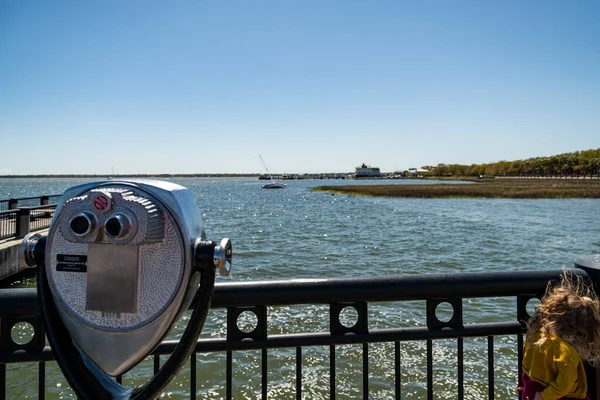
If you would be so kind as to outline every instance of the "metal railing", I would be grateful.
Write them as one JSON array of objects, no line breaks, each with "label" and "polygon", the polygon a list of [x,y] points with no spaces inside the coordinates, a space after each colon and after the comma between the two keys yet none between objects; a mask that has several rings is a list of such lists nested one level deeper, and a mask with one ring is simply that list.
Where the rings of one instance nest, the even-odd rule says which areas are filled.
[{"label": "metal railing", "polygon": [[10,210],[17,209],[23,207],[30,207],[48,205],[56,202],[61,195],[41,195],[43,196],[38,196],[18,198],[13,198],[0,200],[0,211]]},{"label": "metal railing", "polygon": [[[364,400],[370,398],[370,373],[372,367],[369,346],[375,343],[388,343],[393,346],[393,373],[386,383],[397,400],[407,389],[402,379],[406,363],[401,361],[401,347],[404,342],[425,342],[426,381],[421,384],[426,392],[423,398],[434,399],[434,367],[440,360],[435,359],[433,347],[437,340],[456,340],[456,399],[465,399],[464,339],[478,337],[487,340],[487,352],[478,355],[486,359],[483,369],[487,368],[487,399],[495,399],[495,337],[508,335],[516,339],[518,361],[514,365],[514,383],[520,378],[524,325],[528,317],[528,301],[541,297],[549,280],[560,279],[562,270],[547,271],[523,271],[491,273],[433,274],[361,278],[217,283],[211,308],[226,309],[226,317],[218,322],[227,329],[225,335],[199,340],[190,361],[189,399],[208,397],[197,384],[197,354],[217,352],[226,355],[224,391],[227,399],[235,398],[233,357],[236,352],[247,350],[260,350],[260,398],[266,399],[269,380],[268,358],[269,350],[289,348],[295,351],[295,375],[291,383],[295,388],[295,393],[287,397],[303,398],[303,370],[306,366],[303,354],[309,347],[324,346],[329,348],[329,368],[328,397],[334,399],[340,388],[336,375],[336,353],[341,346],[350,344],[362,345],[362,360],[353,367],[362,372],[362,379],[357,388]],[[38,362],[38,397],[43,400],[46,389],[46,362],[53,360],[52,349],[45,347],[44,334],[34,289],[8,289],[0,291],[0,395],[5,394],[6,382],[6,364]],[[330,311],[318,314],[329,330],[299,333],[271,334],[274,323],[269,323],[268,315],[274,308],[298,305],[324,305]],[[424,323],[418,326],[379,328],[371,325],[369,308],[383,302],[407,302],[424,301],[425,307]],[[517,307],[509,312],[517,318],[481,323],[468,323],[467,312],[463,307],[464,300],[498,298],[510,298]],[[18,322],[29,322],[35,332],[28,344],[16,344],[11,337],[11,331]],[[153,353],[154,373],[158,371],[161,355],[170,354],[178,342],[170,340],[162,343]],[[238,327],[240,314],[252,313],[257,321],[253,330],[245,332]],[[600,399],[596,389],[596,370],[588,367],[588,383],[591,399]],[[357,314],[353,325],[344,324],[340,316],[348,308]],[[573,272],[587,280],[594,278],[593,270],[575,268]],[[443,304],[451,306],[451,318],[439,318],[439,308]],[[129,380],[126,375],[117,377],[118,382]]]},{"label": "metal railing", "polygon": [[15,198],[0,200],[0,239],[14,238],[18,239],[22,238],[27,234],[34,231],[48,228],[56,206],[56,201],[61,195],[44,195],[35,197]]},{"label": "metal railing", "polygon": [[16,236],[16,225],[18,210],[7,210],[3,211],[0,211],[0,240]]},{"label": "metal railing", "polygon": [[55,210],[57,206],[56,204],[50,204],[48,205],[29,207],[24,207],[12,210],[0,211],[0,239],[5,239],[12,238],[19,239],[23,238],[29,233],[34,231],[48,228],[52,219]]}]

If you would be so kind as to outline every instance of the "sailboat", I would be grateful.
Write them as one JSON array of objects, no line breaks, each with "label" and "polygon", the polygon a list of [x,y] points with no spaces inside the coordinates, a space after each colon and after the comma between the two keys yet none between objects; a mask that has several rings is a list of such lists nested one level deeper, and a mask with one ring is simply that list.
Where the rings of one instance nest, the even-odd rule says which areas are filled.
[{"label": "sailboat", "polygon": [[261,155],[259,155],[259,157],[270,179],[271,179],[271,183],[262,186],[263,189],[283,189],[288,187],[288,185],[283,183],[279,183],[274,180],[267,167]]}]

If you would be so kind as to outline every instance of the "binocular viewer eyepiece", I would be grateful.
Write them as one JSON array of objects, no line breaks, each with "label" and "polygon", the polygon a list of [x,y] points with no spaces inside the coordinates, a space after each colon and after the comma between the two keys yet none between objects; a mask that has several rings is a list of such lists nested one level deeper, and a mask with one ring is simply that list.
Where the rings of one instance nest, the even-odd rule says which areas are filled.
[{"label": "binocular viewer eyepiece", "polygon": [[[123,213],[116,213],[105,220],[104,231],[109,238],[116,239],[122,239],[129,236],[133,232],[135,227],[130,217]],[[93,234],[98,227],[98,220],[94,214],[87,211],[83,211],[73,217],[69,222],[69,227],[72,234],[81,237],[85,237]]]},{"label": "binocular viewer eyepiece", "polygon": [[[67,190],[60,199],[46,238],[34,233],[23,240],[21,252],[26,265],[38,267],[38,295],[49,340],[64,374],[81,398],[98,397],[98,392],[115,397],[136,398],[156,397],[186,359],[194,346],[210,305],[216,269],[224,276],[230,273],[232,253],[231,240],[223,239],[218,243],[207,240],[199,210],[195,200],[186,188],[169,182],[145,180],[135,181],[120,181],[113,180],[80,185]],[[107,377],[120,375],[135,366],[157,346],[195,298],[196,303],[190,321],[177,348],[163,368],[149,383],[135,390],[122,387]]]}]

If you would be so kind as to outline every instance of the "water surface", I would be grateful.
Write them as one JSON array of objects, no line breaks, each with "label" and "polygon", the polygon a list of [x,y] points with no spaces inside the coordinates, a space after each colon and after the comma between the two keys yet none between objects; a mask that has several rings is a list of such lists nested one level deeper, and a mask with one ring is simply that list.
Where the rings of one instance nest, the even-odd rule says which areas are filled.
[{"label": "water surface", "polygon": [[[571,266],[578,256],[600,253],[600,225],[594,213],[600,206],[598,199],[425,199],[358,197],[311,192],[309,188],[320,185],[367,184],[404,184],[408,181],[355,181],[317,180],[287,181],[289,188],[281,190],[262,190],[262,181],[251,178],[187,178],[172,180],[191,189],[201,210],[209,240],[231,237],[234,247],[233,275],[218,281],[375,276],[382,275],[554,269]],[[269,333],[328,331],[327,308],[315,306],[269,307]],[[371,329],[424,325],[424,302],[370,304],[369,323]],[[329,398],[329,348],[310,347],[303,350],[303,391],[307,399]],[[465,392],[468,400],[487,397],[487,344],[485,339],[465,339]],[[371,399],[392,398],[394,387],[394,344],[369,345]],[[287,399],[295,397],[295,349],[269,350],[269,399]],[[362,397],[361,346],[339,346],[336,359],[337,398]],[[425,396],[425,342],[402,343],[403,386],[402,399],[420,399]],[[456,342],[451,340],[434,341],[435,399],[456,399]],[[513,388],[516,380],[516,338],[499,336],[495,341],[496,361],[496,399],[515,399]],[[90,179],[0,179],[0,199],[60,193],[69,187]],[[260,398],[260,351],[234,353],[234,398]],[[198,354],[198,398],[225,398],[225,354]],[[464,319],[466,323],[515,320],[514,299],[473,300],[464,301]],[[37,397],[37,364],[7,365],[7,398]],[[49,398],[75,398],[54,363],[48,363],[46,382]],[[165,396],[178,399],[189,398],[189,365],[170,386]],[[224,310],[211,310],[203,337],[225,335]],[[124,376],[125,384],[142,384],[152,370],[152,362],[148,360]],[[182,330],[180,323],[170,336],[176,338]],[[412,180],[408,183],[431,184],[436,182]],[[35,285],[31,279],[24,285]]]}]

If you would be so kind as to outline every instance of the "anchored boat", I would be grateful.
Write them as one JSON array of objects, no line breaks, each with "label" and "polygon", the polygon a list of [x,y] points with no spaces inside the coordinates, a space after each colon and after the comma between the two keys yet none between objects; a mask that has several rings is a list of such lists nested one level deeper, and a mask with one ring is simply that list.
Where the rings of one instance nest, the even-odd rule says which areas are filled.
[{"label": "anchored boat", "polygon": [[268,184],[262,186],[263,189],[281,189],[286,188],[289,186],[286,184],[280,183],[273,181],[272,183]]},{"label": "anchored boat", "polygon": [[259,157],[271,181],[271,183],[263,185],[262,188],[265,189],[283,189],[288,187],[288,185],[283,183],[276,182],[273,178],[268,169],[261,155],[259,155]]}]

